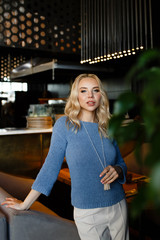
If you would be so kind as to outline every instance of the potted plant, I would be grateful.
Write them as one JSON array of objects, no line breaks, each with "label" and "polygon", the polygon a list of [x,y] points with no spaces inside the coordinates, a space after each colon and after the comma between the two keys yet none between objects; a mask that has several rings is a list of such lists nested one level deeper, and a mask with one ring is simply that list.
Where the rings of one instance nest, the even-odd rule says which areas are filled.
[{"label": "potted plant", "polygon": [[[131,212],[132,216],[138,216],[142,210],[152,205],[153,209],[160,209],[160,54],[159,50],[149,50],[144,52],[139,55],[136,62],[129,71],[126,77],[126,81],[130,81],[133,87],[133,91],[121,94],[115,102],[113,111],[113,115],[110,121],[109,132],[112,137],[116,138],[119,144],[123,144],[129,141],[135,141],[135,153],[136,159],[139,164],[143,164],[142,163],[150,169],[150,173],[149,175],[150,179],[149,183],[146,184],[141,187],[137,196],[132,203]],[[127,125],[123,126],[124,116],[127,112],[128,113],[134,109],[138,110],[134,121],[128,123]],[[147,154],[144,159],[142,159],[141,150],[141,145],[145,142],[149,142],[149,150]],[[136,92],[134,90],[136,85]]]}]

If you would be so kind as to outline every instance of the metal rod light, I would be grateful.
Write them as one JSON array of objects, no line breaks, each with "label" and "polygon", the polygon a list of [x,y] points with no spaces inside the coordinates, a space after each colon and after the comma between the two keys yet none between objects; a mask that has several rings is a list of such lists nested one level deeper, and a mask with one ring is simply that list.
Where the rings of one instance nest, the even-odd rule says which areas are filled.
[{"label": "metal rod light", "polygon": [[152,11],[151,0],[81,0],[81,63],[95,63],[123,57],[128,56],[147,48],[153,48],[152,20]]}]

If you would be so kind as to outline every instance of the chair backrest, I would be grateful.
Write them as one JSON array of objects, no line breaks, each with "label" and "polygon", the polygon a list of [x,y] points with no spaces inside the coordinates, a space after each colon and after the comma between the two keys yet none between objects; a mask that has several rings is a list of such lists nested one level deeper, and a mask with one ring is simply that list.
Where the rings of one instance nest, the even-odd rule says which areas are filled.
[{"label": "chair backrest", "polygon": [[31,187],[34,181],[34,179],[27,178],[21,177],[16,176],[2,172],[0,172],[0,187],[1,187],[7,191],[8,193],[21,200],[23,200],[27,195],[31,189]]}]

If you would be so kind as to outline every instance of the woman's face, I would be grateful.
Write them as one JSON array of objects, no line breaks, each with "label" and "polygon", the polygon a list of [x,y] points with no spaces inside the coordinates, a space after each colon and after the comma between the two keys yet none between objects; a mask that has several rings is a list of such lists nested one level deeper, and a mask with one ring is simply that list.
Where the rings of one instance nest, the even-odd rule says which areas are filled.
[{"label": "woman's face", "polygon": [[100,103],[101,97],[100,89],[97,81],[96,80],[96,79],[89,77],[85,77],[87,78],[83,78],[79,83],[78,90],[78,99],[81,107],[81,111],[86,112],[95,112],[95,110],[99,107]]}]

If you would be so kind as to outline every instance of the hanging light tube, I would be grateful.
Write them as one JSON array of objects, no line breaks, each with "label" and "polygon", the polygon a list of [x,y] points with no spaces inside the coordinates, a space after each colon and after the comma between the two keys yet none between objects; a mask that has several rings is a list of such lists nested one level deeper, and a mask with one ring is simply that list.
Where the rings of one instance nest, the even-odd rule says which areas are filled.
[{"label": "hanging light tube", "polygon": [[117,7],[116,0],[113,0],[112,3],[112,27],[113,25],[112,31],[113,39],[112,46],[113,44],[112,49],[112,57],[113,55],[115,59],[117,54],[116,41],[117,37],[116,24],[116,11]]},{"label": "hanging light tube", "polygon": [[134,6],[133,1],[135,0],[131,0],[130,11],[131,9],[131,48],[132,52],[135,52],[135,48],[134,37]]},{"label": "hanging light tube", "polygon": [[153,47],[152,24],[152,17],[151,0],[81,0],[81,19],[82,23],[81,32],[81,63],[87,63],[85,62],[94,63],[119,58],[123,56],[127,56],[136,53],[136,51],[146,48],[146,50],[149,46]]},{"label": "hanging light tube", "polygon": [[140,49],[143,49],[143,42],[142,38],[143,34],[142,29],[142,0],[139,0],[139,34],[140,38],[139,36],[140,40],[139,38],[140,42]]},{"label": "hanging light tube", "polygon": [[135,25],[136,39],[136,50],[139,50],[139,44],[138,37],[139,39],[138,28],[138,11],[137,0],[135,0]]},{"label": "hanging light tube", "polygon": [[91,56],[90,63],[94,57],[94,44],[95,46],[94,37],[94,0],[91,0],[91,5],[90,3],[91,11],[91,19],[90,17],[91,21],[90,19],[91,34],[91,44],[90,42],[91,46]]},{"label": "hanging light tube", "polygon": [[106,25],[107,29],[107,58],[109,58],[111,53],[111,48],[110,44],[111,46],[110,41],[111,41],[110,38],[111,40],[110,29],[110,0],[106,0],[107,2],[107,7],[106,5],[107,9],[107,27]]},{"label": "hanging light tube", "polygon": [[148,33],[147,28],[147,11],[146,0],[144,0],[144,27],[145,41],[145,48],[148,49],[148,44],[147,37]]},{"label": "hanging light tube", "polygon": [[100,43],[101,41],[100,48],[100,57],[102,61],[104,54],[104,24],[103,26],[104,23],[103,18],[104,20],[104,16],[103,13],[104,13],[103,9],[104,5],[103,4],[104,0],[100,0],[100,41],[101,39]]},{"label": "hanging light tube", "polygon": [[106,51],[107,46],[106,43],[107,45],[106,41],[107,37],[106,32],[107,28],[106,30],[106,20],[107,22],[106,13],[106,2],[107,1],[103,0],[103,27],[104,31],[103,29],[104,33],[103,31],[104,35],[104,60],[106,58],[107,54],[107,49]]},{"label": "hanging light tube", "polygon": [[[86,26],[85,19],[85,14],[81,14],[81,63],[82,65],[85,61],[85,24]],[[85,4],[85,0],[81,0],[81,13],[85,13],[85,7],[84,9]]]},{"label": "hanging light tube", "polygon": [[117,3],[117,12],[116,10],[117,19],[116,17],[117,22],[116,26],[117,30],[116,28],[117,33],[116,44],[117,52],[118,56],[121,56],[122,54],[122,22],[121,18],[122,20],[121,16],[122,16],[121,10],[122,0],[119,0]]},{"label": "hanging light tube", "polygon": [[97,59],[99,62],[100,58],[100,8],[99,3],[100,5],[100,0],[97,0],[97,22],[96,20],[97,28]]},{"label": "hanging light tube", "polygon": [[129,5],[129,1],[126,1],[126,18],[127,32],[127,37],[126,35],[127,39],[127,54],[130,54],[131,50],[130,43],[130,18]]},{"label": "hanging light tube", "polygon": [[94,28],[95,26],[94,33],[94,40],[95,44],[94,49],[95,54],[94,55],[94,60],[97,60],[97,56],[98,58],[97,53],[97,0],[94,0]]},{"label": "hanging light tube", "polygon": [[115,22],[114,15],[114,0],[111,1],[110,10],[111,14],[110,15],[112,24],[111,25],[111,40],[112,38],[111,45],[111,55],[113,58],[114,54],[114,40],[115,42],[114,33],[114,23],[115,25],[114,20]]},{"label": "hanging light tube", "polygon": [[123,43],[122,50],[124,55],[126,56],[126,12],[125,8],[126,10],[125,0],[122,0],[122,17],[123,25],[122,23],[123,29]]},{"label": "hanging light tube", "polygon": [[91,35],[92,31],[91,26],[91,0],[88,0],[88,27],[89,25],[88,32],[88,62],[91,61],[91,47],[92,49]]},{"label": "hanging light tube", "polygon": [[152,9],[151,0],[149,0],[149,21],[150,35],[150,45],[152,49],[153,47],[153,35],[152,22]]},{"label": "hanging light tube", "polygon": [[88,62],[89,56],[89,16],[88,12],[89,14],[88,0],[86,0],[85,5],[87,14],[86,15],[86,40],[85,38],[86,44],[86,62]]}]

